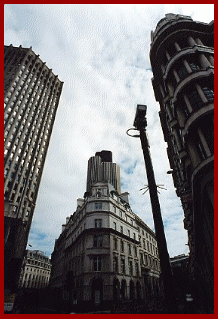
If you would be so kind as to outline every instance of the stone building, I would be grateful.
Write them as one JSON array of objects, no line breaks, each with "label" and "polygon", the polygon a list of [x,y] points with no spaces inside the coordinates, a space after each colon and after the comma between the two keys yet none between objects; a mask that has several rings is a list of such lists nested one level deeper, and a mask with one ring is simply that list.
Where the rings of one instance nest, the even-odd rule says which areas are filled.
[{"label": "stone building", "polygon": [[32,220],[39,187],[50,139],[58,105],[63,84],[44,63],[30,48],[15,47],[11,46],[4,46],[4,246],[5,268],[4,273],[5,277],[5,289],[14,289],[18,282],[20,269],[25,251]]},{"label": "stone building", "polygon": [[51,269],[51,263],[48,257],[42,252],[38,250],[27,250],[24,258],[20,276],[19,285],[20,288],[32,288],[39,289],[46,288],[48,285],[50,279]]},{"label": "stone building", "polygon": [[90,187],[90,191],[85,193],[85,198],[77,200],[77,208],[73,215],[67,218],[66,223],[63,227],[60,237],[56,240],[54,250],[52,254],[52,264],[51,287],[55,288],[61,287],[64,298],[80,304],[95,305],[104,305],[119,300],[141,300],[156,295],[159,289],[159,283],[160,267],[156,240],[154,232],[135,214],[132,212],[128,198],[128,193],[119,193],[110,182],[94,181]]},{"label": "stone building", "polygon": [[214,21],[208,24],[194,21],[190,17],[172,14],[166,14],[165,18],[161,19],[158,23],[155,31],[151,33],[151,42],[150,57],[153,73],[152,83],[156,99],[160,105],[160,119],[165,140],[168,145],[167,151],[173,179],[177,194],[181,200],[184,211],[184,226],[188,233],[190,253],[190,270],[196,282],[196,290],[200,304],[205,303],[211,310],[213,306],[214,254],[213,249],[214,235],[213,231],[214,223],[213,203],[214,191],[213,185],[214,181]]}]

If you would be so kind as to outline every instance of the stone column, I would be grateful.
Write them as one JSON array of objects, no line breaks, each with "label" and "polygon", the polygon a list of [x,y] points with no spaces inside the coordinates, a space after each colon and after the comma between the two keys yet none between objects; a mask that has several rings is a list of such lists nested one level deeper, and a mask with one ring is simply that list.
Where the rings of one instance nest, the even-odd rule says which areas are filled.
[{"label": "stone column", "polygon": [[196,88],[201,98],[204,103],[207,103],[208,101],[200,85],[198,84],[196,84]]},{"label": "stone column", "polygon": [[182,145],[180,139],[180,138],[176,129],[174,129],[174,135],[177,145],[179,152],[182,148]]},{"label": "stone column", "polygon": [[174,90],[173,86],[169,83],[167,83],[169,94],[172,98],[174,91]]},{"label": "stone column", "polygon": [[184,126],[186,117],[188,112],[187,111],[185,112],[184,110],[177,106],[176,110],[178,123],[179,123],[180,127],[183,127]]},{"label": "stone column", "polygon": [[205,69],[211,66],[211,64],[207,58],[206,58],[205,54],[200,54],[199,56],[199,60],[201,65],[203,69]]},{"label": "stone column", "polygon": [[211,155],[212,155],[209,148],[206,140],[200,128],[198,130],[199,137],[202,143],[206,153],[209,158]]},{"label": "stone column", "polygon": [[201,40],[200,38],[196,38],[196,43],[199,45],[205,46],[204,45]]},{"label": "stone column", "polygon": [[198,166],[199,162],[201,162],[201,160],[198,154],[198,152],[194,143],[192,142],[194,141],[189,140],[187,143],[187,147],[188,151],[192,164],[194,168]]},{"label": "stone column", "polygon": [[212,66],[214,66],[214,57],[211,55],[209,55],[208,58],[209,61]]},{"label": "stone column", "polygon": [[163,88],[161,84],[160,86],[160,90],[163,98],[165,97],[165,93]]},{"label": "stone column", "polygon": [[187,95],[184,95],[184,100],[186,104],[187,108],[190,113],[192,113],[193,110],[191,105],[188,99]]},{"label": "stone column", "polygon": [[168,52],[166,50],[165,54],[166,53],[167,60],[169,61],[171,58]]},{"label": "stone column", "polygon": [[169,105],[166,105],[166,110],[170,120],[171,122],[173,119],[172,112]]},{"label": "stone column", "polygon": [[165,68],[164,64],[161,64],[162,75],[163,73],[163,76],[165,72]]},{"label": "stone column", "polygon": [[197,45],[197,44],[194,39],[190,36],[189,38],[188,36],[187,42],[188,40],[188,44],[192,47]]},{"label": "stone column", "polygon": [[177,42],[174,43],[176,49],[178,52],[181,51],[181,48]]},{"label": "stone column", "polygon": [[173,73],[177,83],[180,82],[180,79],[176,70],[174,69],[173,68]]},{"label": "stone column", "polygon": [[184,60],[183,62],[186,68],[188,73],[192,73],[192,71],[191,67],[190,67],[188,62],[186,61],[188,60]]}]

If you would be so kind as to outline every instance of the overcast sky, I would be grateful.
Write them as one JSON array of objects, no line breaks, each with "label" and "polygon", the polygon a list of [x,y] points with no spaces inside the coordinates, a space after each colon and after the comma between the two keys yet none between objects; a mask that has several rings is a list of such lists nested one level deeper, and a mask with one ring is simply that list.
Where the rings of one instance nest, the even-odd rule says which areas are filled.
[{"label": "overcast sky", "polygon": [[120,4],[116,5],[94,4],[51,5],[47,4],[6,4],[4,8],[5,12],[5,45],[30,47],[64,83],[41,182],[28,244],[32,245],[32,249],[43,250],[49,257],[53,250],[55,239],[59,237],[67,216],[72,215],[75,211],[77,198],[82,198],[86,189],[87,162],[97,151],[108,150],[112,151],[114,162],[120,165],[122,192],[129,191],[131,209],[154,231],[149,192],[144,195],[139,190],[147,184],[143,155],[139,139],[128,137],[125,132],[132,127],[137,104],[146,104],[148,108],[147,115],[148,126],[147,130],[157,185],[162,183],[167,190],[161,190],[159,197],[169,253],[171,257],[188,252],[187,233],[183,226],[183,212],[179,198],[176,196],[172,181],[172,176],[166,173],[170,169],[161,127],[158,115],[159,105],[155,100],[151,82],[152,74],[149,57],[151,31],[155,29],[157,23],[168,13],[181,14],[191,16],[194,20],[209,23],[214,19],[214,5],[193,4],[189,5],[137,4]]}]

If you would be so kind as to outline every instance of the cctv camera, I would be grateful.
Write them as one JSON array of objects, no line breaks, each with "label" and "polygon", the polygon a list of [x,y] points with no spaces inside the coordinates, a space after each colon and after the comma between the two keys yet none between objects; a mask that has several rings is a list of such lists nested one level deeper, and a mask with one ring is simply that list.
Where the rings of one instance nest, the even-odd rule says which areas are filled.
[{"label": "cctv camera", "polygon": [[146,116],[147,106],[145,105],[137,105],[136,113],[133,125],[137,128],[138,128],[143,125],[144,126],[146,125],[146,121],[145,116]]}]

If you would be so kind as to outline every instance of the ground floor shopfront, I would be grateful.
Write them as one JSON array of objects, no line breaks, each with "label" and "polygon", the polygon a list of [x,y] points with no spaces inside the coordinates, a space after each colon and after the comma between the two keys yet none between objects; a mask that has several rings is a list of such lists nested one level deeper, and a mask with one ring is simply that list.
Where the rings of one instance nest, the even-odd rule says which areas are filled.
[{"label": "ground floor shopfront", "polygon": [[154,275],[145,274],[141,277],[135,277],[111,274],[107,273],[103,274],[97,274],[89,273],[71,280],[71,285],[67,284],[63,287],[63,299],[71,305],[77,307],[87,306],[94,307],[101,307],[106,308],[117,303],[120,303],[128,301],[134,301],[141,302],[154,297],[158,297],[160,293],[160,288],[159,277]]}]

